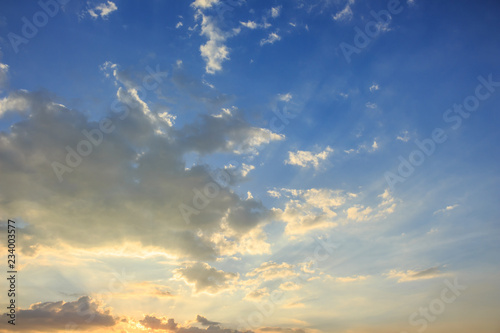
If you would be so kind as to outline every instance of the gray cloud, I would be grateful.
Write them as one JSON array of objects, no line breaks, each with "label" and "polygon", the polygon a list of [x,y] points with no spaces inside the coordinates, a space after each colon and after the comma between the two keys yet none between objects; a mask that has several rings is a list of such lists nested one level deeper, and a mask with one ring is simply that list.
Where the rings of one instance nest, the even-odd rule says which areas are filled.
[{"label": "gray cloud", "polygon": [[194,285],[194,289],[195,293],[206,292],[211,294],[215,294],[231,288],[236,280],[239,278],[239,274],[225,272],[221,270],[218,270],[205,263],[194,263],[182,268],[174,270],[174,276],[178,279],[183,279],[186,283]]},{"label": "gray cloud", "polygon": [[[219,253],[210,236],[221,231],[221,222],[226,223],[237,239],[267,221],[270,212],[256,199],[242,199],[228,188],[218,188],[218,194],[207,199],[202,208],[196,206],[197,195],[210,183],[214,184],[206,166],[198,165],[186,170],[184,155],[189,152],[208,154],[219,152],[252,153],[259,147],[284,138],[265,129],[251,126],[236,109],[213,116],[200,116],[199,120],[180,129],[150,110],[148,105],[140,99],[134,87],[118,88],[116,110],[107,115],[108,125],[113,126],[113,132],[98,134],[100,123],[88,119],[85,115],[55,102],[53,97],[45,92],[16,91],[0,101],[0,115],[15,113],[23,118],[4,132],[0,132],[0,167],[2,171],[0,201],[1,217],[19,217],[29,223],[22,234],[25,253],[30,253],[38,244],[45,245],[61,242],[84,248],[121,244],[127,241],[161,248],[170,254],[202,260],[214,259]],[[90,143],[89,132],[94,134],[93,140],[101,143],[90,145],[91,152],[78,163],[69,151],[77,151],[83,141]],[[188,225],[178,209],[184,204],[196,209]],[[54,172],[54,161],[68,167],[59,174],[64,181],[59,182]]]},{"label": "gray cloud", "polygon": [[20,329],[26,330],[46,331],[68,329],[76,327],[80,329],[91,329],[101,327],[109,327],[114,326],[119,319],[112,316],[109,310],[100,309],[99,304],[87,296],[84,296],[73,302],[62,302],[64,301],[39,303],[31,305],[29,309],[18,309],[17,315],[16,326]]}]

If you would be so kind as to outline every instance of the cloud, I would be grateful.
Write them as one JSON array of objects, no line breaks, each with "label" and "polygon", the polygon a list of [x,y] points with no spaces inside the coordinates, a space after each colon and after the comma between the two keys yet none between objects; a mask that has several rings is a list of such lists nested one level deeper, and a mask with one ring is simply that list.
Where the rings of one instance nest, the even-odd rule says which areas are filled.
[{"label": "cloud", "polygon": [[306,331],[302,329],[296,328],[291,328],[271,327],[265,327],[257,330],[257,332],[276,333],[306,333]]},{"label": "cloud", "polygon": [[289,151],[289,155],[287,160],[285,160],[285,164],[295,165],[306,168],[311,166],[315,168],[319,168],[320,161],[325,161],[332,152],[333,154],[333,149],[327,146],[324,151],[315,154],[309,151],[301,151],[299,150],[295,152]]},{"label": "cloud", "polygon": [[276,198],[280,198],[281,197],[281,193],[277,191],[273,190],[268,190],[267,192],[269,196]]},{"label": "cloud", "polygon": [[119,319],[114,317],[110,314],[110,310],[103,310],[96,301],[87,296],[84,296],[73,302],[63,302],[65,301],[37,303],[33,304],[27,309],[18,309],[17,314],[17,319],[20,328],[26,331],[43,331],[64,330],[68,329],[68,325],[77,326],[78,328],[88,330],[96,328],[113,327]]},{"label": "cloud", "polygon": [[256,29],[258,26],[256,22],[252,21],[249,21],[245,22],[240,22],[240,24],[250,29]]},{"label": "cloud", "polygon": [[178,29],[182,27],[183,26],[183,22],[179,21],[176,25],[175,28]]},{"label": "cloud", "polygon": [[333,210],[344,204],[347,198],[353,194],[347,194],[342,191],[338,191],[327,189],[311,189],[305,190],[281,189],[280,193],[292,197],[285,205],[285,209],[273,208],[276,219],[286,223],[285,232],[289,235],[296,235],[303,234],[316,229],[324,229],[334,227],[337,225],[333,220],[338,214]]},{"label": "cloud", "polygon": [[[0,167],[1,171],[0,217],[23,216],[28,225],[22,234],[21,250],[30,253],[38,246],[48,246],[56,242],[62,246],[99,249],[128,244],[142,244],[143,248],[170,256],[200,260],[215,259],[224,248],[212,237],[229,230],[235,243],[244,240],[243,245],[232,247],[231,251],[257,252],[256,247],[266,243],[260,227],[269,221],[270,211],[258,200],[241,198],[227,187],[217,187],[215,196],[201,200],[198,193],[204,193],[207,184],[215,184],[206,165],[198,165],[186,170],[184,156],[189,153],[208,154],[219,152],[243,154],[256,154],[258,148],[284,137],[266,129],[252,126],[236,111],[218,118],[204,114],[195,121],[178,128],[164,112],[156,112],[138,94],[138,88],[118,70],[109,65],[118,86],[117,97],[112,107],[114,111],[104,116],[113,129],[110,133],[100,132],[98,121],[91,121],[82,113],[59,104],[48,93],[40,92],[14,91],[0,101],[0,116],[15,112],[21,119],[15,121],[9,129],[0,133]],[[237,184],[253,167],[249,165],[244,165],[239,176],[230,177],[231,184]],[[66,167],[59,175],[63,181],[59,182],[53,164]],[[85,152],[85,156],[76,155],[78,150]],[[94,230],[91,237],[88,230]]]},{"label": "cloud", "polygon": [[278,7],[273,7],[271,10],[271,15],[273,18],[277,18],[279,16],[281,12],[282,6],[276,6]]},{"label": "cloud", "polygon": [[440,266],[436,266],[430,268],[419,271],[407,270],[406,272],[404,271],[391,270],[390,272],[386,274],[387,277],[393,279],[398,279],[397,283],[404,282],[413,281],[417,280],[430,279],[447,275],[440,271]]},{"label": "cloud", "polygon": [[281,40],[281,37],[275,32],[271,33],[270,33],[267,38],[265,38],[260,41],[260,45],[262,46],[266,44],[272,44],[276,42],[277,41]]},{"label": "cloud", "polygon": [[195,0],[191,5],[192,7],[197,8],[204,8],[204,9],[212,7],[214,5],[215,5],[219,4],[219,0]]},{"label": "cloud", "polygon": [[242,114],[236,110],[230,111],[226,109],[226,112],[214,116],[206,115],[200,116],[199,122],[185,126],[177,132],[182,139],[182,143],[186,150],[192,150],[204,154],[216,152],[231,152],[237,154],[244,154],[246,153],[257,154],[257,148],[263,145],[276,141],[280,141],[284,139],[284,135],[275,133],[267,129],[248,126],[242,118]]},{"label": "cloud", "polygon": [[294,270],[294,266],[290,264],[284,262],[280,264],[272,261],[267,262],[263,263],[258,267],[246,274],[247,277],[257,277],[264,281],[268,281],[272,280],[292,277],[298,275]]},{"label": "cloud", "polygon": [[410,136],[408,131],[406,130],[405,130],[401,132],[401,134],[396,137],[396,139],[404,142],[408,142],[410,140]]},{"label": "cloud", "polygon": [[147,328],[174,331],[177,329],[178,324],[176,323],[175,323],[174,319],[169,319],[165,321],[164,318],[158,318],[154,316],[146,315],[145,318],[139,321],[141,325]]},{"label": "cloud", "polygon": [[115,3],[111,1],[107,1],[107,3],[102,3],[94,7],[95,8],[88,9],[88,12],[91,17],[95,19],[99,18],[99,17],[103,19],[107,19],[110,14],[115,11],[119,9],[118,8]]},{"label": "cloud", "polygon": [[352,220],[358,222],[376,220],[386,217],[394,212],[397,205],[395,200],[390,193],[390,192],[387,188],[382,194],[378,195],[378,199],[379,197],[381,202],[376,205],[370,206],[366,206],[362,204],[357,204],[353,206],[346,209],[347,216],[347,220]]},{"label": "cloud", "polygon": [[353,5],[355,1],[353,0],[348,0],[347,4],[346,5],[342,10],[338,12],[334,15],[332,15],[333,20],[338,21],[349,21],[352,19],[353,13],[351,7],[351,5]]},{"label": "cloud", "polygon": [[233,273],[228,273],[221,270],[218,270],[205,263],[199,263],[189,264],[188,266],[174,270],[174,279],[183,280],[186,284],[193,285],[195,293],[201,293],[216,294],[233,288],[234,284],[238,279],[240,275]]},{"label": "cloud", "polygon": [[[164,317],[158,317],[155,315],[146,315],[143,320],[140,320],[139,323],[146,328],[156,330],[160,330],[178,333],[244,333],[236,330],[222,328],[219,323],[210,321],[206,318],[198,314],[194,322],[208,327],[204,329],[194,326],[183,326],[177,323],[172,318],[168,319]],[[247,331],[245,333],[254,333],[251,331]],[[131,328],[135,328],[132,323]]]},{"label": "cloud", "polygon": [[373,85],[369,87],[370,92],[373,92],[379,90],[379,85],[374,83],[375,84],[371,84]]},{"label": "cloud", "polygon": [[279,288],[283,290],[289,291],[298,290],[302,287],[301,286],[291,281],[288,281],[281,284],[280,284]]},{"label": "cloud", "polygon": [[344,277],[337,277],[333,278],[336,282],[341,283],[349,283],[354,282],[367,280],[370,276],[368,275],[364,276],[360,276]]},{"label": "cloud", "polygon": [[206,326],[218,325],[220,323],[216,322],[210,321],[206,318],[202,316],[198,315],[197,316],[196,321],[201,324],[201,325]]},{"label": "cloud", "polygon": [[460,206],[457,204],[453,204],[455,205],[451,205],[446,207],[442,209],[440,209],[434,212],[433,215],[444,213],[448,212],[455,209],[456,208]]},{"label": "cloud", "polygon": [[[195,20],[201,18],[201,31],[200,35],[204,36],[208,39],[206,43],[200,46],[201,57],[206,61],[206,73],[210,74],[214,74],[217,72],[222,70],[222,63],[227,60],[229,60],[229,49],[225,44],[227,39],[236,35],[240,32],[239,28],[233,30],[228,32],[223,32],[218,26],[215,18],[204,14],[198,9],[195,16]],[[203,3],[215,3],[210,1],[200,1]]]},{"label": "cloud", "polygon": [[0,63],[0,93],[2,88],[3,89],[7,84],[8,80],[8,76],[9,66],[6,64]]},{"label": "cloud", "polygon": [[293,97],[291,93],[288,93],[284,94],[278,94],[278,99],[281,101],[285,102],[289,102]]},{"label": "cloud", "polygon": [[374,103],[368,102],[365,104],[366,107],[372,109],[376,109],[377,107],[378,106]]},{"label": "cloud", "polygon": [[254,301],[258,301],[269,296],[270,295],[267,289],[268,288],[262,288],[260,289],[254,290],[248,293],[244,298],[246,300]]}]

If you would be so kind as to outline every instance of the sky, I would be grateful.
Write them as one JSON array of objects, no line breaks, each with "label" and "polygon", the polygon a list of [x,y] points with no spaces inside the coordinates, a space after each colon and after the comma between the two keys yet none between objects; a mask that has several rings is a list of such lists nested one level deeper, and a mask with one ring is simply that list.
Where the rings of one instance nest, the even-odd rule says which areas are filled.
[{"label": "sky", "polygon": [[[500,332],[500,205],[500,146],[500,38],[499,1],[361,0],[88,0],[2,1],[0,5],[0,213],[3,272],[0,303],[3,310],[0,332],[324,333]],[[15,221],[15,296],[7,296],[11,284],[8,264],[8,220]],[[15,304],[15,326],[9,317],[12,299]]]}]

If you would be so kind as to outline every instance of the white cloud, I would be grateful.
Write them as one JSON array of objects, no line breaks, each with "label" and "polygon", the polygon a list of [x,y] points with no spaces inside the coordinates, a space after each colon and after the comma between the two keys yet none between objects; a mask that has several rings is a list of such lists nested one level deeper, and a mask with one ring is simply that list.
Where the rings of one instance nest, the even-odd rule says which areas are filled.
[{"label": "white cloud", "polygon": [[176,25],[176,27],[175,25],[176,29],[178,29],[183,26],[183,24],[180,20]]},{"label": "white cloud", "polygon": [[276,198],[280,198],[281,196],[280,192],[273,190],[268,190],[267,192],[269,196]]},{"label": "white cloud", "polygon": [[345,203],[346,199],[356,196],[350,193],[344,193],[343,191],[324,189],[313,189],[306,190],[286,189],[281,189],[280,194],[291,198],[286,204],[284,209],[272,208],[276,219],[286,223],[285,232],[289,235],[295,235],[304,234],[312,230],[335,227],[337,224],[334,220],[337,216],[336,209]]},{"label": "white cloud", "polygon": [[105,19],[113,12],[117,10],[118,8],[115,3],[111,1],[107,1],[107,3],[102,3],[88,10],[89,15],[93,18],[96,19],[100,17],[100,18]]},{"label": "white cloud", "polygon": [[281,38],[277,33],[273,32],[274,33],[270,33],[267,38],[265,38],[260,41],[260,45],[262,46],[266,44],[272,44],[276,42],[277,41],[281,40]]},{"label": "white cloud", "polygon": [[408,142],[410,140],[410,136],[408,131],[406,130],[405,130],[401,132],[401,134],[396,137],[396,139],[404,142]]},{"label": "white cloud", "polygon": [[271,15],[273,18],[277,18],[280,14],[282,7],[283,6],[276,6],[278,7],[273,7],[271,10]]},{"label": "white cloud", "polygon": [[434,212],[433,215],[444,213],[448,212],[455,209],[456,208],[460,206],[457,204],[453,204],[455,205],[451,205],[446,207],[442,209],[440,209]]},{"label": "white cloud", "polygon": [[370,92],[373,92],[379,90],[379,85],[374,83],[375,84],[371,84],[373,85],[369,87]]},{"label": "white cloud", "polygon": [[349,0],[344,8],[339,12],[334,15],[332,15],[332,18],[336,21],[348,21],[352,19],[353,13],[351,7],[352,4],[354,4],[354,0]]},{"label": "white cloud", "polygon": [[240,31],[239,29],[234,29],[230,32],[225,32],[221,31],[213,17],[204,15],[199,9],[194,17],[197,18],[202,17],[201,30],[201,35],[205,36],[208,40],[205,44],[200,46],[201,55],[206,63],[206,72],[210,75],[222,70],[222,63],[227,60],[229,60],[229,49],[225,44],[227,38],[237,35]]},{"label": "white cloud", "polygon": [[280,101],[289,102],[293,97],[291,93],[286,93],[288,94],[278,94],[278,98]]},{"label": "white cloud", "polygon": [[306,167],[310,167],[319,168],[320,162],[325,160],[333,153],[333,149],[327,146],[324,151],[315,154],[310,151],[299,151],[301,150],[295,152],[289,151],[289,155],[287,160],[285,160],[285,164],[295,165],[306,168]]},{"label": "white cloud", "polygon": [[195,0],[191,5],[192,7],[197,8],[204,8],[204,9],[212,7],[214,5],[215,5],[219,4],[219,0]]},{"label": "white cloud", "polygon": [[346,209],[345,212],[347,215],[347,221],[351,220],[357,222],[369,221],[378,220],[386,217],[394,212],[397,205],[395,200],[387,188],[382,194],[378,195],[378,198],[380,198],[380,202],[375,205],[367,206],[363,204],[357,204]]},{"label": "white cloud", "polygon": [[377,105],[374,103],[368,102],[364,105],[368,108],[375,109],[377,108]]},{"label": "white cloud", "polygon": [[240,22],[240,24],[250,29],[256,29],[258,26],[256,22],[252,21],[249,21],[245,22]]}]

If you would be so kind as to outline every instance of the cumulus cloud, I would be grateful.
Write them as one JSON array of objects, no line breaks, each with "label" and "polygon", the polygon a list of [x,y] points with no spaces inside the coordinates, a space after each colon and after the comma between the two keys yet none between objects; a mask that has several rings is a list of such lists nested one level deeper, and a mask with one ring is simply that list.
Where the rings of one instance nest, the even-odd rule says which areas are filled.
[{"label": "cumulus cloud", "polygon": [[277,33],[278,32],[272,32],[274,33],[270,33],[267,38],[265,38],[260,41],[260,45],[262,46],[266,44],[272,44],[282,39],[281,38]]},{"label": "cumulus cloud", "polygon": [[285,228],[285,233],[293,237],[303,234],[313,230],[331,228],[337,226],[339,222],[345,223],[378,220],[384,218],[393,213],[397,205],[396,201],[387,189],[381,194],[377,196],[375,201],[372,205],[368,205],[361,203],[352,203],[362,201],[360,195],[339,190],[323,189],[313,189],[303,190],[282,188],[281,190],[273,189],[280,195],[289,199],[285,204],[285,209],[273,208],[274,218],[287,224]]},{"label": "cumulus cloud", "polygon": [[218,270],[205,263],[199,263],[190,264],[185,267],[174,270],[174,278],[185,281],[185,283],[194,287],[194,293],[200,293],[216,294],[218,293],[233,288],[234,284],[239,278],[239,274],[225,272],[221,270]]},{"label": "cumulus cloud", "polygon": [[380,201],[378,204],[371,206],[366,206],[362,204],[357,204],[346,209],[347,219],[358,222],[376,220],[384,218],[393,213],[397,205],[396,201],[393,197],[387,188],[382,194],[378,195]]},{"label": "cumulus cloud", "polygon": [[398,279],[397,283],[404,282],[426,279],[430,279],[447,275],[441,271],[439,266],[435,266],[433,267],[418,271],[410,270],[404,271],[392,270],[385,275],[389,278]]},{"label": "cumulus cloud", "polygon": [[88,9],[88,12],[91,17],[95,19],[99,18],[99,17],[103,19],[107,19],[110,14],[115,11],[119,9],[118,8],[115,3],[111,1],[107,1],[106,3],[102,3],[92,8]]},{"label": "cumulus cloud", "polygon": [[69,328],[68,324],[82,329],[89,330],[99,328],[112,327],[117,323],[118,319],[110,314],[110,310],[106,310],[102,309],[99,303],[87,296],[82,296],[77,301],[69,302],[60,301],[54,302],[48,302],[32,304],[28,309],[18,309],[17,314],[17,323],[20,329],[27,331],[42,331],[65,330]]},{"label": "cumulus cloud", "polygon": [[250,21],[244,22],[240,22],[240,24],[250,29],[256,29],[258,26],[256,22],[252,21],[248,20]]},{"label": "cumulus cloud", "polygon": [[219,0],[195,0],[191,5],[192,7],[197,8],[209,8],[215,5],[219,4]]},{"label": "cumulus cloud", "polygon": [[[236,35],[240,32],[239,28],[226,32],[221,30],[218,26],[216,19],[212,16],[206,15],[198,8],[195,17],[198,21],[201,17],[201,35],[207,38],[207,42],[200,46],[201,57],[206,61],[206,73],[210,74],[214,74],[217,72],[222,70],[222,63],[227,60],[229,60],[229,49],[225,43],[228,38]],[[199,1],[202,3],[210,3],[210,7],[215,2],[206,0],[208,1]]]},{"label": "cumulus cloud", "polygon": [[284,209],[274,208],[275,218],[286,223],[285,232],[290,235],[294,235],[303,234],[312,230],[329,228],[337,225],[333,220],[338,214],[333,210],[345,203],[346,198],[352,194],[347,194],[342,191],[337,191],[326,189],[312,189],[304,190],[282,189],[280,194],[286,194],[292,197],[286,204]]},{"label": "cumulus cloud", "polygon": [[324,151],[315,154],[310,151],[301,151],[299,150],[295,152],[289,151],[289,155],[287,160],[285,160],[285,164],[295,165],[306,168],[306,167],[310,167],[319,168],[320,162],[326,160],[331,153],[333,153],[333,149],[327,146]]},{"label": "cumulus cloud", "polygon": [[206,326],[218,325],[220,323],[216,322],[210,321],[206,318],[202,316],[198,315],[197,316],[196,321],[201,324],[201,325]]},{"label": "cumulus cloud", "polygon": [[379,90],[379,85],[375,83],[373,84],[371,84],[373,85],[369,87],[370,92],[373,92]]},{"label": "cumulus cloud", "polygon": [[178,325],[172,318],[170,319],[165,320],[162,318],[158,318],[154,316],[146,315],[145,318],[139,321],[141,325],[147,328],[174,331],[176,330]]},{"label": "cumulus cloud", "polygon": [[[253,154],[261,146],[285,138],[266,129],[252,126],[238,113],[225,114],[219,118],[208,115],[199,116],[198,120],[178,129],[165,112],[156,113],[138,94],[138,90],[130,80],[121,79],[122,75],[112,64],[108,64],[118,86],[117,96],[110,113],[105,118],[112,130],[107,133],[101,132],[99,121],[91,121],[82,113],[59,104],[48,93],[40,92],[14,91],[0,101],[0,116],[15,112],[21,119],[13,123],[9,130],[0,133],[0,167],[2,174],[0,181],[0,219],[21,215],[28,224],[22,235],[23,251],[30,252],[37,247],[55,243],[76,247],[104,248],[126,243],[138,244],[172,256],[201,260],[214,259],[221,254],[223,247],[213,239],[214,235],[230,230],[234,242],[245,239],[245,247],[233,247],[232,251],[255,251],[256,244],[265,244],[260,227],[268,222],[270,212],[261,202],[252,198],[242,199],[229,188],[219,186],[217,196],[201,199],[199,194],[207,191],[205,187],[214,181],[206,166],[198,165],[186,170],[184,156],[188,153],[209,154],[219,152]],[[245,164],[239,176],[231,177],[232,184],[237,184],[253,167]],[[78,150],[86,155],[79,156]]]}]

